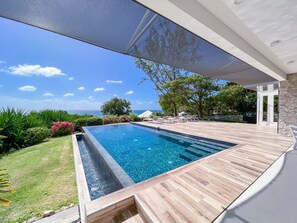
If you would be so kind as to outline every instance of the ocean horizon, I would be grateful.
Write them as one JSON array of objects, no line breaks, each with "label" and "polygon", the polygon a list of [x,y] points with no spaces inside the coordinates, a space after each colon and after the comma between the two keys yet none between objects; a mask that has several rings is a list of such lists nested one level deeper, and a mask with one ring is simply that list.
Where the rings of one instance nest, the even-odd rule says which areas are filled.
[{"label": "ocean horizon", "polygon": [[[101,111],[99,110],[67,110],[67,112],[71,114],[86,115],[91,115],[99,117],[102,117],[103,115]],[[140,114],[146,111],[147,110],[132,110],[132,113],[139,115]],[[162,110],[151,110],[149,111],[156,112],[162,112]]]}]

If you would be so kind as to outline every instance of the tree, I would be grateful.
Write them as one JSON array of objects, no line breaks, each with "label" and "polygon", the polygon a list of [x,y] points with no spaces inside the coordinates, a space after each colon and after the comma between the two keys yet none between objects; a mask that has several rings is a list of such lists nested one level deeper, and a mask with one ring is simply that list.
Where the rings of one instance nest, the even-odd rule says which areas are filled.
[{"label": "tree", "polygon": [[[187,76],[189,72],[177,67],[195,67],[203,58],[200,54],[200,50],[199,49],[202,43],[200,39],[185,30],[179,26],[166,20],[160,19],[151,26],[150,25],[144,40],[144,44],[134,44],[132,51],[132,54],[137,57],[148,58],[155,61],[159,61],[160,63],[142,59],[135,59],[136,68],[137,67],[145,72],[147,76],[142,79],[141,83],[147,80],[152,81],[159,97],[159,102],[165,106],[175,115],[177,115],[178,103],[179,98],[175,90],[164,87],[164,84],[173,81],[182,76]],[[166,103],[164,101],[169,102],[170,106]],[[176,67],[170,66],[175,65]]]},{"label": "tree", "polygon": [[115,97],[108,101],[104,103],[101,107],[101,112],[105,115],[129,115],[127,114],[131,113],[131,104],[129,101]]},{"label": "tree", "polygon": [[165,114],[173,114],[176,116],[180,110],[188,105],[187,96],[187,89],[184,83],[184,81],[185,77],[180,77],[172,81],[170,81],[164,84],[163,87],[167,92],[166,94],[162,95],[159,96],[159,102]]},{"label": "tree", "polygon": [[152,81],[155,87],[156,91],[158,95],[163,95],[169,92],[165,89],[163,85],[169,82],[177,79],[178,77],[185,76],[189,73],[188,72],[181,69],[151,61],[143,59],[135,58],[135,63],[136,67],[142,70],[146,73],[147,77],[143,77],[140,84],[148,80]]},{"label": "tree", "polygon": [[[178,105],[177,101],[175,101],[177,93],[175,91],[171,90],[167,87],[166,88],[166,84],[175,80],[180,77],[185,76],[189,73],[188,72],[181,69],[158,63],[142,59],[135,59],[135,63],[138,68],[144,71],[147,75],[147,77],[142,78],[141,83],[146,82],[144,81],[150,80],[154,85],[159,98],[159,103],[165,105],[165,104],[164,101],[165,101],[171,104],[170,105],[166,105],[167,106],[171,107],[166,110],[169,112],[169,110],[175,115],[177,115],[177,109]],[[162,108],[164,107],[161,104]],[[166,100],[169,99],[171,100]]]},{"label": "tree", "polygon": [[257,99],[256,92],[252,91],[253,90],[246,89],[242,86],[234,83],[229,83],[218,93],[217,98],[217,111],[222,114],[233,114],[231,115],[240,114],[245,114],[251,112],[255,112],[256,110],[256,101]]},{"label": "tree", "polygon": [[200,118],[204,117],[203,116],[204,105],[207,100],[216,92],[220,89],[218,85],[217,80],[212,78],[194,74],[184,79],[184,82],[187,89],[187,97],[189,101],[190,104],[192,104]]},{"label": "tree", "polygon": [[172,99],[175,101],[178,108],[187,108],[187,110],[191,111],[196,114],[198,114],[201,119],[204,114],[204,105],[209,98],[217,91],[220,90],[216,80],[212,78],[207,77],[200,75],[195,74],[185,77],[179,77],[175,80],[168,82],[162,86],[169,92],[161,98],[160,103],[162,107],[168,108]]}]

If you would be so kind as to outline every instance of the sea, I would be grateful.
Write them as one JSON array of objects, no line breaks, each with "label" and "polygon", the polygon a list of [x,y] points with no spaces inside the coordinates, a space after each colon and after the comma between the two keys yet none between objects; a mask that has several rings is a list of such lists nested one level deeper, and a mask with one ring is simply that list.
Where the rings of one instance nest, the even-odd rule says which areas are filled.
[{"label": "sea", "polygon": [[[68,113],[72,114],[87,115],[91,115],[99,117],[101,117],[104,115],[100,112],[102,111],[96,110],[68,110]],[[133,110],[132,113],[134,113],[138,115],[146,111],[147,110]],[[162,112],[162,110],[151,110],[149,111],[156,112]]]}]

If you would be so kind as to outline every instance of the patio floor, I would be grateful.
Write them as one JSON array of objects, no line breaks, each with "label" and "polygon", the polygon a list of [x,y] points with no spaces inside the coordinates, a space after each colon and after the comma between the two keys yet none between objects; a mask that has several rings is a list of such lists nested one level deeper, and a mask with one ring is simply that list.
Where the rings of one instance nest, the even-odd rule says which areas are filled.
[{"label": "patio floor", "polygon": [[199,122],[193,122],[170,124],[141,123],[141,124],[179,132],[236,143],[236,146],[200,160],[194,162],[151,179],[121,190],[88,203],[86,207],[88,222],[109,222],[118,214],[125,209],[120,208],[123,202],[130,205],[135,204],[141,219],[137,214],[137,218],[149,222],[212,222],[266,170],[273,163],[291,146],[293,141],[291,137],[286,137],[278,135],[274,127],[259,126],[250,124],[207,122],[201,121]]}]

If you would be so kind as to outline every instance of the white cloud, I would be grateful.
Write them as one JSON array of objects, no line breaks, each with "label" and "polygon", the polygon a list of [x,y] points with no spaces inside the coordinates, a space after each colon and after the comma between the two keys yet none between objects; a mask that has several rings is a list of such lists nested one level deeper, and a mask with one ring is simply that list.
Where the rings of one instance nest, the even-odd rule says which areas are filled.
[{"label": "white cloud", "polygon": [[55,95],[49,92],[46,93],[44,93],[43,96],[46,96],[51,97]]},{"label": "white cloud", "polygon": [[0,59],[0,64],[4,64],[8,62],[1,60]]},{"label": "white cloud", "polygon": [[89,96],[88,98],[90,101],[94,101],[95,99],[94,100],[93,96]]},{"label": "white cloud", "polygon": [[130,90],[131,91],[128,91],[124,94],[129,95],[134,94],[134,91]]},{"label": "white cloud", "polygon": [[77,89],[82,91],[86,89],[82,86]]},{"label": "white cloud", "polygon": [[75,95],[72,93],[67,93],[62,96],[66,97],[70,97]]},{"label": "white cloud", "polygon": [[94,89],[94,93],[95,92],[105,91],[105,88],[102,87]]},{"label": "white cloud", "polygon": [[4,107],[11,107],[24,109],[33,110],[51,109],[60,110],[79,110],[82,108],[92,110],[99,109],[102,103],[97,101],[81,100],[58,99],[54,98],[46,99],[36,99],[17,98],[5,96],[0,95],[0,99],[1,103]]},{"label": "white cloud", "polygon": [[24,86],[17,88],[21,91],[33,92],[36,91],[37,88],[34,86],[33,86],[28,85]]},{"label": "white cloud", "polygon": [[118,95],[117,94],[113,94],[113,97],[118,97]]},{"label": "white cloud", "polygon": [[106,83],[121,84],[124,82],[120,80],[106,80]]},{"label": "white cloud", "polygon": [[74,77],[69,77],[68,80],[72,81],[73,79],[74,81]]},{"label": "white cloud", "polygon": [[65,74],[59,69],[55,67],[43,67],[39,65],[27,65],[26,64],[22,65],[12,66],[8,68],[7,72],[15,75],[28,76],[32,76],[34,75],[47,77],[60,76],[64,76]]}]

